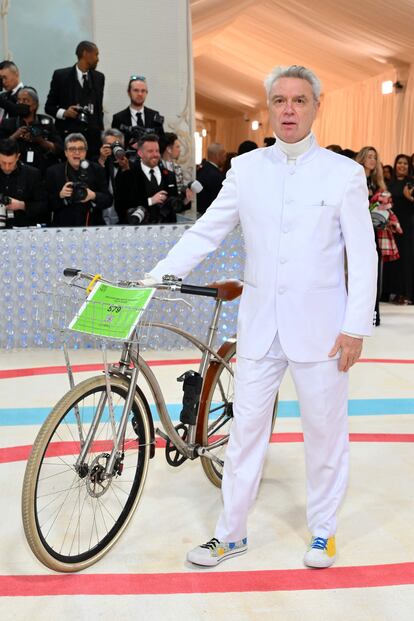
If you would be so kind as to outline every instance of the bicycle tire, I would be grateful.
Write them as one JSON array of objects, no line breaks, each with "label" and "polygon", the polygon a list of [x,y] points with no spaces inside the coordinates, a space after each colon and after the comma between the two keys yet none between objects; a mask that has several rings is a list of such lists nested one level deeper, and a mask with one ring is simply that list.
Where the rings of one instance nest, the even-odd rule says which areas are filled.
[{"label": "bicycle tire", "polygon": [[[234,377],[223,364],[213,361],[209,365],[204,383],[200,401],[199,420],[196,439],[204,447],[209,448],[213,442],[221,442],[216,449],[211,447],[217,457],[224,462],[226,445],[228,441],[233,414]],[[208,479],[217,487],[221,487],[223,467],[207,457],[201,456],[202,467]],[[235,339],[231,339],[222,345],[217,353],[233,368],[237,344]],[[278,403],[278,392],[275,397],[270,436],[272,435],[277,415]],[[218,394],[222,397],[225,392],[224,398],[220,401]],[[221,435],[216,435],[219,430]]]},{"label": "bicycle tire", "polygon": [[[106,384],[104,375],[85,380],[66,393],[55,406],[40,429],[27,464],[24,478],[22,496],[22,515],[25,534],[30,547],[37,558],[50,569],[62,572],[75,572],[86,568],[99,560],[112,548],[126,528],[140,500],[146,478],[152,443],[150,415],[146,401],[137,389],[129,417],[123,446],[122,469],[108,482],[97,483],[96,471],[102,468],[113,444],[111,437],[112,429],[105,407],[87,457],[89,472],[83,477],[72,467],[80,451],[79,426],[86,434],[92,418],[93,407],[97,397],[106,395]],[[120,412],[128,390],[128,381],[119,377],[110,377],[115,416]],[[74,406],[78,407],[81,425],[77,424],[74,415]],[[100,498],[106,499],[105,506]],[[76,510],[79,514],[76,523]]]}]

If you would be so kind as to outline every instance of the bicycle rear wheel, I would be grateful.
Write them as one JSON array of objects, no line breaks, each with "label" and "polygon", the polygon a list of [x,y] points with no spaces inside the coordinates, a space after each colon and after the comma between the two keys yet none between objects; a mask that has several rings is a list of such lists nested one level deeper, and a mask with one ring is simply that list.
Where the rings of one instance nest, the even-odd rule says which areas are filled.
[{"label": "bicycle rear wheel", "polygon": [[[148,404],[137,390],[128,420],[121,455],[116,463],[113,475],[107,479],[101,477],[112,449],[114,436],[107,399],[105,377],[100,376],[85,380],[67,393],[56,405],[44,423],[35,441],[25,472],[22,496],[22,512],[25,534],[32,551],[41,562],[51,569],[64,572],[74,572],[84,569],[102,558],[116,542],[128,524],[139,502],[147,473],[152,438],[150,429]],[[124,378],[110,377],[115,422],[119,421],[128,391],[128,383]],[[79,471],[74,467],[83,442],[91,428],[93,435],[90,449]],[[99,403],[103,412],[94,431],[92,424]]]},{"label": "bicycle rear wheel", "polygon": [[[231,369],[231,373],[223,364],[216,362],[210,363],[206,376],[200,401],[199,422],[197,433],[197,441],[204,447],[208,448],[221,462],[214,461],[206,457],[201,457],[202,467],[209,480],[217,487],[221,487],[225,455],[227,445],[233,417],[234,383],[234,367],[237,341],[232,339],[224,343],[218,352]],[[278,404],[278,393],[275,400],[272,419],[271,434],[276,420]]]}]

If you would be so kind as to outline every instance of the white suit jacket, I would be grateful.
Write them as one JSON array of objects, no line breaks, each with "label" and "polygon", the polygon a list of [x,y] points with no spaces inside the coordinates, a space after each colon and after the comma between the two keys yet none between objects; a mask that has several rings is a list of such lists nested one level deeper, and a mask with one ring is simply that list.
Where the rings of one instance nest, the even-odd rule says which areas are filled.
[{"label": "white suit jacket", "polygon": [[[238,355],[257,360],[267,353],[277,333],[288,359],[299,362],[325,361],[341,330],[358,335],[371,335],[376,291],[377,258],[372,223],[369,213],[366,178],[362,166],[349,159],[322,148],[314,140],[310,149],[296,160],[295,164],[288,165],[286,156],[277,145],[253,151],[235,158],[219,195],[206,212],[149,274],[160,281],[163,275],[170,274],[183,278],[212,251],[216,249],[225,236],[240,222],[243,231],[246,255],[243,292],[240,303],[238,319]],[[345,286],[344,263],[344,247],[347,255],[348,271],[348,294]]]}]

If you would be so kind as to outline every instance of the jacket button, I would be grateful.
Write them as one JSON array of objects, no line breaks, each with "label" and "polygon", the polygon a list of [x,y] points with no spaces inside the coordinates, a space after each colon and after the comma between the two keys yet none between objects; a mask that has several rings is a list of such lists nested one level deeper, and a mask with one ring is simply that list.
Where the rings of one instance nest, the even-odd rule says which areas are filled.
[{"label": "jacket button", "polygon": [[286,288],[284,287],[279,287],[278,292],[280,294],[284,294],[286,290]]}]

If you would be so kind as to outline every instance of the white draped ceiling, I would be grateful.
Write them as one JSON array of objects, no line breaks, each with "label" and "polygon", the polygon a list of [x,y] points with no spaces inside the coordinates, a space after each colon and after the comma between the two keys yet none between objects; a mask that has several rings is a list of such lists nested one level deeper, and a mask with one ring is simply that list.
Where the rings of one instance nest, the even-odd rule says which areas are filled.
[{"label": "white draped ceiling", "polygon": [[[325,94],[325,110],[328,115],[328,101],[336,106],[346,92],[355,92],[356,85],[366,82],[377,86],[376,77],[384,75],[407,83],[410,66],[414,59],[414,0],[306,0],[190,0],[193,26],[193,43],[197,108],[205,117],[216,118],[220,122],[263,110],[265,103],[262,78],[276,65],[302,64],[311,67],[322,80]],[[408,113],[397,100],[392,106],[401,121]],[[356,137],[342,131],[341,136],[353,142]],[[335,111],[329,110],[330,124],[334,123]],[[320,124],[328,138],[325,121],[321,118]],[[390,105],[388,100],[386,114],[389,124]],[[348,109],[353,105],[348,96]],[[397,146],[394,141],[389,150]]]}]

